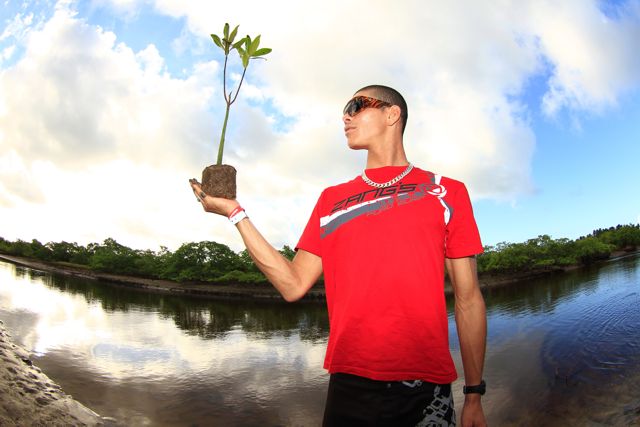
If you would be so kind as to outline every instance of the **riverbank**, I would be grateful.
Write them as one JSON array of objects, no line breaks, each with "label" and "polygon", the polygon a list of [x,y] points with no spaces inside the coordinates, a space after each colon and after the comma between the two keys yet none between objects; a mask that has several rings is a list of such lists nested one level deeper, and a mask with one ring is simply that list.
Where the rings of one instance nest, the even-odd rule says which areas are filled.
[{"label": "riverbank", "polygon": [[101,417],[69,396],[37,367],[33,365],[28,351],[14,343],[5,328],[2,321],[0,323],[0,426],[117,426],[114,420]]},{"label": "riverbank", "polygon": [[[283,300],[279,293],[268,283],[260,284],[223,284],[207,282],[191,283],[183,283],[166,280],[119,275],[98,272],[67,264],[46,262],[38,260],[10,255],[0,254],[0,260],[8,261],[15,264],[42,271],[104,282],[146,292],[153,292],[177,295],[184,295],[209,298],[230,299]],[[484,291],[514,284],[514,283],[582,268],[578,265],[566,267],[535,270],[531,271],[499,274],[483,274],[479,276],[480,287]],[[303,301],[325,302],[324,285],[316,285],[309,290]],[[632,252],[619,251],[611,254],[609,261],[619,258],[639,253],[638,251]],[[453,290],[448,280],[445,285],[445,295],[453,295]]]},{"label": "riverbank", "polygon": [[[173,281],[112,274],[98,272],[88,269],[60,263],[53,263],[5,254],[0,254],[0,259],[19,265],[42,271],[76,277],[91,280],[96,280],[141,291],[211,298],[234,299],[283,300],[281,296],[269,283],[259,284],[245,284],[241,283],[229,284],[223,284],[207,282],[198,282],[182,283]],[[324,301],[324,288],[316,286],[305,296],[305,300]]]}]

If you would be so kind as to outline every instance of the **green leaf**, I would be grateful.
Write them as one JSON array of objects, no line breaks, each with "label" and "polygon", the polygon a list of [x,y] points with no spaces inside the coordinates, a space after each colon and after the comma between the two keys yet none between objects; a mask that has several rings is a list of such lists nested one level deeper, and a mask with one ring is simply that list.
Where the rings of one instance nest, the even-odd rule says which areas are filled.
[{"label": "green leaf", "polygon": [[255,57],[262,56],[267,54],[271,52],[273,50],[270,48],[260,48],[262,49],[259,49],[251,56]]},{"label": "green leaf", "polygon": [[237,50],[239,55],[242,58],[245,54],[246,56],[246,51],[240,46],[236,47]]},{"label": "green leaf", "polygon": [[243,67],[246,68],[248,67],[250,57],[246,52],[244,53],[246,54],[242,55],[242,59]]},{"label": "green leaf", "polygon": [[211,36],[215,44],[219,47],[223,49],[222,43],[220,39],[220,37],[215,34],[211,34]]},{"label": "green leaf", "polygon": [[245,44],[245,38],[243,38],[237,42],[234,45],[233,43],[233,48],[236,49],[242,48],[241,47],[244,42]]},{"label": "green leaf", "polygon": [[229,35],[229,24],[227,23],[225,23],[224,30],[223,29],[223,34],[225,39],[228,39]]},{"label": "green leaf", "polygon": [[229,42],[232,44],[236,36],[238,31],[239,26],[240,25],[236,26],[229,37]]},{"label": "green leaf", "polygon": [[255,53],[259,45],[260,41],[260,35],[258,35],[251,43],[250,47],[248,50],[248,52],[252,55]]}]

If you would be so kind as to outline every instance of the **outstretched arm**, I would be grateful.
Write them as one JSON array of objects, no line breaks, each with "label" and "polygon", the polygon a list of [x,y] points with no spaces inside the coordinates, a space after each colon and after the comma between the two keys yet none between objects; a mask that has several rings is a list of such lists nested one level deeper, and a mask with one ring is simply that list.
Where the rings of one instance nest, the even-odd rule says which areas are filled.
[{"label": "outstretched arm", "polygon": [[[245,218],[236,224],[246,247],[257,267],[264,273],[267,278],[281,294],[285,300],[291,302],[302,298],[318,279],[322,271],[321,257],[303,250],[298,250],[293,260],[289,261],[265,239],[249,219]],[[193,178],[190,183],[195,195],[200,201],[205,211],[213,213],[227,217],[239,204],[236,200],[232,200],[208,196],[202,191],[201,185]]]},{"label": "outstretched arm", "polygon": [[[486,334],[487,328],[485,303],[478,284],[476,262],[475,257],[465,257],[463,258],[446,258],[445,263],[454,291],[455,299],[455,318],[460,344],[465,381],[467,386],[478,385],[482,380],[482,376],[486,344]],[[486,422],[481,404],[481,396],[477,394],[466,394],[461,419],[463,427],[478,426],[486,426]]]}]

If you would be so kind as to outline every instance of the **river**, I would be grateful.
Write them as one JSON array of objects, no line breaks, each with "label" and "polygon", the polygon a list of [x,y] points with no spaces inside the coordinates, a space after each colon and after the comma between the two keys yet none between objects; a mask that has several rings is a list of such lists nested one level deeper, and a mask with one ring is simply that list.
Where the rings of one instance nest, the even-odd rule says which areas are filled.
[{"label": "river", "polygon": [[[0,261],[0,317],[16,342],[34,353],[32,360],[70,395],[97,412],[131,426],[318,426],[321,421],[328,377],[322,366],[328,331],[328,321],[323,303],[294,303],[219,301],[144,293],[109,284],[40,272]],[[533,280],[485,293],[489,328],[485,369],[488,391],[483,400],[489,426],[640,426],[640,256],[634,255],[594,267]],[[455,364],[462,373],[459,349],[449,300],[450,341]],[[462,409],[462,381],[454,382],[454,399]]]}]

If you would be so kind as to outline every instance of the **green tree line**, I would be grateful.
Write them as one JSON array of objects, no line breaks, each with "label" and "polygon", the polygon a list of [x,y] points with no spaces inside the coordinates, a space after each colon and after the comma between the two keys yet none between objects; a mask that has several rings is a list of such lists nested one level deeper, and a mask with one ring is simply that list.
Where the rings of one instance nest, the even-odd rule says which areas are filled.
[{"label": "green tree line", "polygon": [[640,245],[640,224],[629,224],[595,230],[588,235],[572,240],[565,238],[553,239],[548,235],[541,235],[521,243],[511,243],[503,242],[493,246],[484,246],[484,253],[478,256],[478,272],[483,273],[508,273],[559,268],[576,265],[587,265],[596,261],[609,258],[613,251],[630,251],[637,250]]},{"label": "green tree line", "polygon": [[[266,279],[253,262],[247,251],[235,252],[226,245],[212,241],[185,243],[173,252],[164,247],[157,251],[132,249],[109,238],[100,243],[90,243],[86,247],[76,243],[60,242],[51,242],[44,244],[35,239],[30,242],[20,240],[10,241],[0,237],[0,253],[25,257],[47,262],[53,262],[84,267],[99,272],[185,282],[246,283],[265,283]],[[572,240],[564,238],[554,239],[547,235],[542,235],[521,243],[500,243],[494,246],[484,246],[484,253],[478,256],[478,273],[499,274],[558,268],[574,265],[585,265],[610,257],[611,253],[618,250],[636,250],[640,245],[640,225],[630,224],[595,230],[588,235]],[[291,260],[295,253],[289,246],[284,246],[280,252]]]}]

